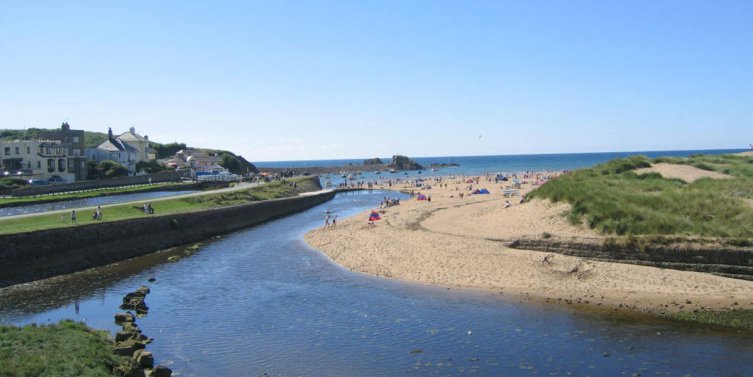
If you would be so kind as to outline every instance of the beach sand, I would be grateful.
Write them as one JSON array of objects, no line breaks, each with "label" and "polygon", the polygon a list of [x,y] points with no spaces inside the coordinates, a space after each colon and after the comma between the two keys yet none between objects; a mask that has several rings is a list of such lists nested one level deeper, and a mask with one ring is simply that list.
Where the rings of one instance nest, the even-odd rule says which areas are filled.
[{"label": "beach sand", "polygon": [[[540,298],[547,301],[566,304],[579,303],[612,308],[622,308],[657,313],[703,309],[753,308],[753,282],[721,277],[710,274],[598,261],[544,252],[513,249],[505,246],[513,239],[549,237],[567,238],[571,237],[602,239],[600,235],[589,229],[579,228],[568,223],[564,216],[569,205],[536,200],[520,204],[520,196],[503,197],[503,184],[486,183],[482,180],[478,186],[491,190],[490,195],[468,195],[467,184],[458,180],[445,180],[447,188],[436,186],[429,190],[397,185],[391,189],[414,190],[431,195],[431,202],[406,199],[399,205],[380,210],[382,219],[371,227],[367,222],[370,210],[340,221],[336,227],[311,231],[304,237],[307,243],[326,254],[335,262],[351,270],[383,277],[444,286],[481,289]],[[527,183],[519,191],[523,195],[533,187]],[[510,208],[505,208],[505,200],[510,201]]]},{"label": "beach sand", "polygon": [[700,169],[692,166],[679,164],[659,163],[647,168],[636,169],[636,174],[644,174],[652,172],[658,173],[665,178],[675,178],[680,179],[688,183],[692,183],[697,180],[702,178],[723,179],[730,179],[734,178],[733,176],[713,171]]}]

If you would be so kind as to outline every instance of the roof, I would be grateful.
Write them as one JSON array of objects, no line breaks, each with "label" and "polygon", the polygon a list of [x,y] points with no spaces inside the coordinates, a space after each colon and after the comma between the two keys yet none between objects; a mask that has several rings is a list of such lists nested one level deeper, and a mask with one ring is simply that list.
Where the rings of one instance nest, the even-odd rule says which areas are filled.
[{"label": "roof", "polygon": [[105,150],[109,152],[122,151],[136,152],[139,151],[135,148],[117,139],[108,139],[98,146],[97,149]]},{"label": "roof", "polygon": [[122,140],[127,142],[138,141],[145,141],[145,139],[141,136],[135,133],[135,131],[131,130],[132,131],[125,132],[117,137],[117,139]]}]

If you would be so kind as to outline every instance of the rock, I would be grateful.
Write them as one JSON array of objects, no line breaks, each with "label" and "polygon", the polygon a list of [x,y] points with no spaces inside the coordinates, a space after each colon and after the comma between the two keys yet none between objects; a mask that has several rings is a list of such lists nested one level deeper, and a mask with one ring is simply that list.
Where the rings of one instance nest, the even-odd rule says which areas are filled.
[{"label": "rock", "polygon": [[417,163],[408,157],[399,155],[394,155],[392,161],[387,167],[398,170],[423,170],[424,168],[423,166]]},{"label": "rock", "polygon": [[372,159],[368,159],[364,160],[363,165],[380,165],[385,163],[379,158],[374,158]]},{"label": "rock", "polygon": [[180,257],[176,255],[174,255],[167,258],[168,262],[176,262],[180,260]]},{"label": "rock", "polygon": [[123,358],[119,360],[119,364],[113,368],[113,374],[117,376],[128,377],[143,377],[144,375],[143,371],[135,360],[127,358]]},{"label": "rock", "polygon": [[431,163],[428,167],[435,168],[453,167],[457,167],[460,166],[459,164],[455,163]]},{"label": "rock", "polygon": [[136,321],[132,313],[116,313],[115,316],[115,322],[118,323],[128,322],[132,323]]},{"label": "rock", "polygon": [[132,357],[136,350],[145,348],[145,343],[134,339],[128,339],[121,342],[116,342],[114,346],[114,352],[116,355],[123,356]]},{"label": "rock", "polygon": [[153,278],[149,278],[148,281],[149,282],[155,282],[156,280],[156,278],[152,277]]},{"label": "rock", "polygon": [[171,377],[172,370],[167,367],[162,365],[158,365],[157,367],[153,369],[151,377]]},{"label": "rock", "polygon": [[141,286],[134,292],[140,294],[143,296],[145,296],[150,293],[150,289],[148,287],[144,286]]},{"label": "rock", "polygon": [[153,368],[154,360],[152,353],[148,351],[144,350],[138,350],[133,354],[133,359],[137,361],[140,367],[145,368]]}]

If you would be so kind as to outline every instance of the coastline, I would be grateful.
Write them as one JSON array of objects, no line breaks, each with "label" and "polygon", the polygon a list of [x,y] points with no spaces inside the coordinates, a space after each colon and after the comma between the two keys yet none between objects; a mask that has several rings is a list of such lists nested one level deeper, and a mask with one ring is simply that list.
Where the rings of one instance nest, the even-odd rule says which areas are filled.
[{"label": "coastline", "polygon": [[[483,177],[473,188],[489,188],[490,195],[468,195],[466,177],[452,179],[445,179],[428,190],[401,184],[381,188],[408,192],[412,190],[432,195],[432,202],[404,199],[400,205],[380,210],[382,219],[373,227],[366,224],[370,210],[340,221],[336,227],[320,228],[307,233],[304,238],[309,245],[325,254],[336,263],[350,270],[388,278],[451,287],[479,289],[539,298],[546,301],[567,304],[584,304],[596,307],[633,310],[660,315],[746,309],[753,309],[753,282],[703,273],[595,260],[549,252],[509,248],[509,242],[516,240],[551,238],[556,239],[587,239],[598,242],[607,238],[591,230],[569,224],[563,214],[570,206],[537,200],[520,203],[520,196],[504,197],[503,192],[508,182],[486,182]],[[535,187],[529,182],[520,187],[520,194],[524,195]],[[506,199],[511,203],[510,208],[503,208]]]}]

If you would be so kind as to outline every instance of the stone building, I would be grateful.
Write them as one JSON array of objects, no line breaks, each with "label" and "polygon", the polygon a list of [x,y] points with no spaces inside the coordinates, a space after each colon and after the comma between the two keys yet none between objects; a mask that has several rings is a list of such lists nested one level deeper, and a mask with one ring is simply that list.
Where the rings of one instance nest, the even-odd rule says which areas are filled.
[{"label": "stone building", "polygon": [[84,130],[72,130],[67,122],[63,122],[59,129],[49,130],[42,130],[37,133],[37,139],[58,141],[61,147],[68,151],[67,159],[68,163],[67,172],[74,174],[76,180],[83,180],[87,179],[86,153]]}]

